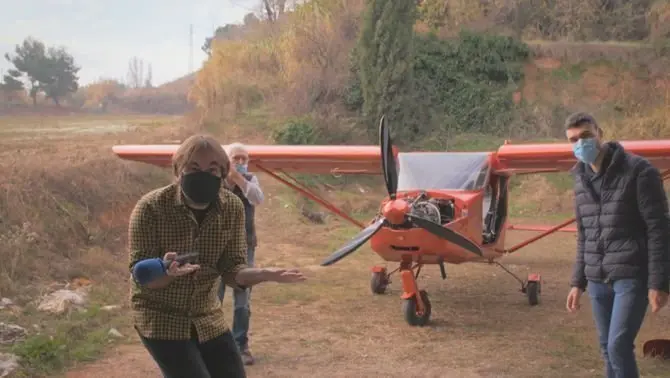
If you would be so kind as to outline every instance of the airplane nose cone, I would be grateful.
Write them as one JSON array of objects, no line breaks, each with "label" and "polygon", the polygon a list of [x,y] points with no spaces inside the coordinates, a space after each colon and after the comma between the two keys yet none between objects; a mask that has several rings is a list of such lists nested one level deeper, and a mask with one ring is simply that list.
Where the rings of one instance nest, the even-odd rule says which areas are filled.
[{"label": "airplane nose cone", "polygon": [[409,205],[405,200],[401,199],[395,199],[397,200],[392,200],[386,203],[382,209],[382,213],[387,220],[392,224],[397,225],[404,223],[405,217],[409,210]]}]

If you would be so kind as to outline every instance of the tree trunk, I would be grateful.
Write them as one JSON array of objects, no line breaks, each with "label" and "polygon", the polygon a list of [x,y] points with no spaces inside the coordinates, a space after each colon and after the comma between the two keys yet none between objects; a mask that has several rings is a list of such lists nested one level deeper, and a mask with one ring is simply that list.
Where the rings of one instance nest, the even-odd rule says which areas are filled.
[{"label": "tree trunk", "polygon": [[33,106],[37,107],[37,102],[36,98],[39,91],[39,90],[40,89],[36,88],[36,84],[33,82],[31,85],[30,93],[29,94],[32,99],[33,103]]},{"label": "tree trunk", "polygon": [[274,22],[274,16],[271,4],[270,4],[269,0],[264,0],[263,2],[265,7],[268,19],[270,22]]}]

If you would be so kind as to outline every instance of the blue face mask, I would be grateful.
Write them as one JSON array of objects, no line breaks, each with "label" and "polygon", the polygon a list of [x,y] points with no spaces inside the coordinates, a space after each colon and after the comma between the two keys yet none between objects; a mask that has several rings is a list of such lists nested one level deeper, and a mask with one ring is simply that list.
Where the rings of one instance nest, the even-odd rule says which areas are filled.
[{"label": "blue face mask", "polygon": [[582,138],[573,144],[573,151],[576,158],[586,164],[593,164],[597,158],[600,152],[599,145],[595,138]]},{"label": "blue face mask", "polygon": [[239,173],[244,174],[245,174],[248,172],[248,168],[247,164],[236,164],[236,169]]}]

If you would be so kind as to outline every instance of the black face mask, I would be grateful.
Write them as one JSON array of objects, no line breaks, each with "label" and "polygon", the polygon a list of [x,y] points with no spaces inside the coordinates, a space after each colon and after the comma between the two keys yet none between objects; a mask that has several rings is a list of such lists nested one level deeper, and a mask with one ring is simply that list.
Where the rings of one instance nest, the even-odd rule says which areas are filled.
[{"label": "black face mask", "polygon": [[208,204],[214,201],[217,197],[221,187],[222,179],[219,177],[207,172],[202,171],[198,171],[182,175],[181,182],[181,188],[184,194],[192,201],[198,204]]}]

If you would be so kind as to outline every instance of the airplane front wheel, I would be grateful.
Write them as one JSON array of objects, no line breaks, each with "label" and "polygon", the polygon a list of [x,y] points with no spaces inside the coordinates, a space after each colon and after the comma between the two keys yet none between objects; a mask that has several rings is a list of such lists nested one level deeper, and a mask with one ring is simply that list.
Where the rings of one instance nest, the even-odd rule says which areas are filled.
[{"label": "airplane front wheel", "polygon": [[371,280],[370,284],[371,290],[373,294],[384,294],[388,285],[389,281],[387,274],[385,269],[380,271],[374,271],[371,276]]},{"label": "airplane front wheel", "polygon": [[412,297],[404,300],[403,307],[403,311],[405,319],[409,325],[416,326],[424,326],[429,322],[431,314],[431,304],[426,291],[424,290],[420,290],[419,293],[424,304],[425,308],[422,314],[418,314],[417,307],[417,303],[416,296],[412,296]]},{"label": "airplane front wheel", "polygon": [[540,283],[535,281],[531,281],[527,283],[526,290],[526,294],[530,305],[533,306],[537,305],[539,303],[540,289]]}]

